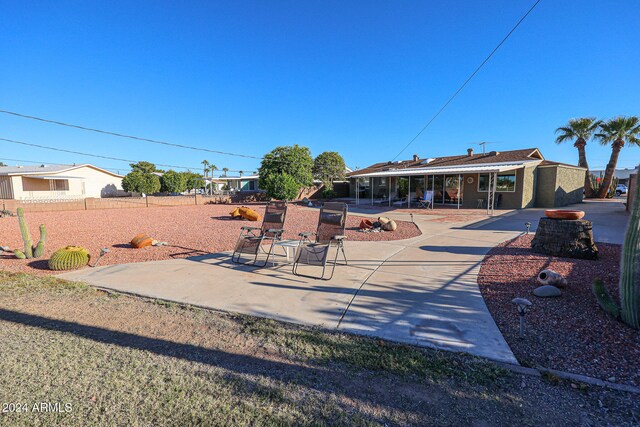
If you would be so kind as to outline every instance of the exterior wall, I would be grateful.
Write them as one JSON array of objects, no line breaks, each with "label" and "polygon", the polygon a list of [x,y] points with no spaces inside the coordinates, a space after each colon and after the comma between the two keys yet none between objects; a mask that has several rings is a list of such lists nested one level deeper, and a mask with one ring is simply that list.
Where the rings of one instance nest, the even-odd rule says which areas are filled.
[{"label": "exterior wall", "polygon": [[561,165],[552,166],[539,167],[537,171],[537,182],[536,201],[535,206],[540,207],[549,208],[560,207],[581,202],[583,200],[584,178],[586,172],[582,169],[568,167]]},{"label": "exterior wall", "polygon": [[0,176],[0,199],[13,199],[13,189],[11,177],[7,176]]},{"label": "exterior wall", "polygon": [[536,167],[524,167],[522,175],[523,176],[522,183],[522,187],[521,196],[522,194],[521,207],[524,208],[529,208],[534,207],[535,203],[536,193]]},{"label": "exterior wall", "polygon": [[12,176],[11,178],[13,185],[13,198],[18,200],[31,199],[54,199],[95,197],[95,198],[115,196],[122,192],[122,178],[87,166],[84,166],[61,173],[49,173],[48,176],[55,177],[55,175],[75,177],[72,179],[68,179],[68,190],[51,191],[49,180],[31,178],[27,175],[23,176]]},{"label": "exterior wall", "polygon": [[556,177],[557,167],[539,167],[536,171],[536,197],[535,206],[537,207],[550,208],[555,207]]},{"label": "exterior wall", "polygon": [[[496,203],[500,198],[500,204],[496,204],[496,208],[503,209],[519,209],[523,207],[523,187],[530,191],[530,183],[523,186],[523,182],[525,175],[525,170],[523,168],[515,171],[516,180],[514,192],[506,192],[496,191]],[[478,208],[478,199],[484,199],[484,208],[486,208],[487,192],[478,192],[479,173],[474,174],[467,174],[463,175],[464,179],[463,196],[463,202],[462,207],[471,209]],[[469,184],[468,180],[469,176],[473,178],[473,183]],[[512,173],[504,173],[498,175],[508,175]]]}]

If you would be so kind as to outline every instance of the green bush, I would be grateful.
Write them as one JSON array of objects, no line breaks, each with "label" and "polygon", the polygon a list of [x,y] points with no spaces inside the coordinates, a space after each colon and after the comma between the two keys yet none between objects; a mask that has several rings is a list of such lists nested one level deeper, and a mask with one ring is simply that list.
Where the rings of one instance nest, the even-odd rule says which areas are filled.
[{"label": "green bush", "polygon": [[337,193],[331,188],[324,187],[322,194],[322,197],[325,199],[332,199],[336,197],[337,195]]},{"label": "green bush", "polygon": [[311,153],[308,147],[295,145],[291,146],[284,146],[278,147],[265,155],[258,172],[259,176],[258,188],[267,189],[267,180],[270,176],[275,175],[286,174],[293,178],[299,188],[313,185],[313,176],[312,171],[314,163]]},{"label": "green bush", "polygon": [[158,176],[151,173],[147,173],[138,171],[132,171],[123,178],[122,183],[123,189],[128,192],[151,194],[157,193],[161,187],[160,179]]},{"label": "green bush", "polygon": [[268,197],[272,199],[288,201],[293,200],[297,198],[300,187],[294,178],[286,173],[280,174],[270,174],[265,180],[265,189]]},{"label": "green bush", "polygon": [[180,193],[184,192],[187,188],[187,177],[183,174],[170,170],[162,174],[164,175],[160,178],[161,184],[161,191],[165,192],[174,193]]}]

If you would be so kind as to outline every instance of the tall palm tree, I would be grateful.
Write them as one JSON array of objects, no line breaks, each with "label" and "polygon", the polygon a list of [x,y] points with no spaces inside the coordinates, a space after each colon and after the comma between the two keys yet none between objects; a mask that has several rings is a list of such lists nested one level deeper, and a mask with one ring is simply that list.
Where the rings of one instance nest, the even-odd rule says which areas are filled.
[{"label": "tall palm tree", "polygon": [[586,157],[586,152],[585,148],[588,142],[592,137],[594,133],[602,122],[593,117],[570,119],[567,125],[556,129],[556,134],[560,133],[556,139],[556,143],[560,144],[569,140],[575,140],[574,145],[578,150],[579,158],[578,165],[586,169],[584,184],[585,196],[588,198],[595,197],[595,192],[591,183],[589,167]]},{"label": "tall palm tree", "polygon": [[222,169],[223,172],[225,177],[227,176],[227,171],[228,173],[229,169],[225,167],[225,168]]},{"label": "tall palm tree", "polygon": [[209,168],[211,172],[211,177],[214,178],[214,174],[216,170],[218,170],[217,166],[216,166],[212,164],[209,167]]},{"label": "tall palm tree", "polygon": [[205,178],[207,177],[208,171],[208,167],[210,163],[206,160],[204,160],[200,163],[203,165],[203,173]]},{"label": "tall palm tree", "polygon": [[633,145],[640,146],[640,119],[634,116],[628,117],[620,116],[601,123],[600,130],[595,136],[601,144],[606,145],[611,144],[612,152],[608,163],[605,170],[605,174],[600,188],[597,195],[598,198],[604,198],[609,190],[611,185],[617,164],[620,152],[626,143]]}]

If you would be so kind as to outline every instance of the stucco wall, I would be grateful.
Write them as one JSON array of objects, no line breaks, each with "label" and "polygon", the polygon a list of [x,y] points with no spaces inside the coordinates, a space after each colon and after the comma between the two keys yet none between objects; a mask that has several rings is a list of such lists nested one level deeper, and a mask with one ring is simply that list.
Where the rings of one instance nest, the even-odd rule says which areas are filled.
[{"label": "stucco wall", "polygon": [[521,205],[522,208],[529,208],[535,206],[536,188],[536,167],[530,167],[532,166],[524,168],[522,173],[523,179],[522,178]]},{"label": "stucco wall", "polygon": [[583,199],[584,180],[585,170],[581,169],[559,165],[539,167],[537,173],[536,206],[547,208],[561,207],[576,203],[580,203]]}]

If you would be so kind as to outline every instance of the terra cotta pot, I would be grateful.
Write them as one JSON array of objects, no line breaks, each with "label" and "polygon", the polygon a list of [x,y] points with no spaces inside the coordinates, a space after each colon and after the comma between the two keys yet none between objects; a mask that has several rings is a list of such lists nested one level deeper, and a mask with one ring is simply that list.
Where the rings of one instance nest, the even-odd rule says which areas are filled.
[{"label": "terra cotta pot", "polygon": [[575,220],[582,219],[585,215],[585,211],[575,210],[557,210],[545,210],[545,214],[548,218],[568,220]]}]

